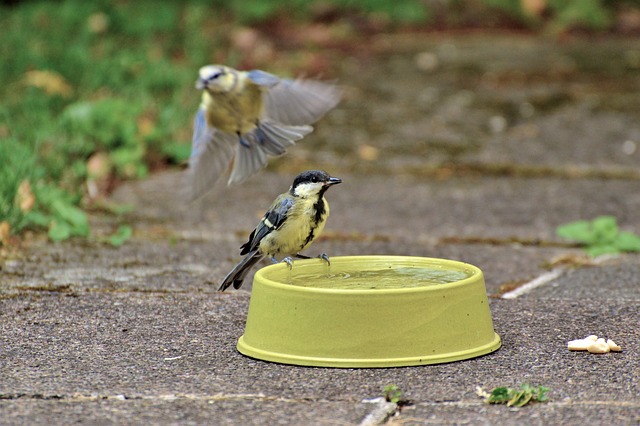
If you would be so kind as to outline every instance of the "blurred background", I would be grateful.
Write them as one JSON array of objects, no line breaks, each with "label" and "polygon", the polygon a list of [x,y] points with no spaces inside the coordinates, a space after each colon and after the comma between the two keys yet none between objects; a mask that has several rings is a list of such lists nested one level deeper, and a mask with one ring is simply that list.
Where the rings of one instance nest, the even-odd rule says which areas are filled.
[{"label": "blurred background", "polygon": [[[333,81],[345,87],[345,102],[316,125],[316,131],[282,158],[271,162],[269,169],[293,174],[307,166],[368,173],[408,173],[444,179],[455,173],[589,174],[613,176],[638,169],[640,135],[640,0],[276,0],[260,2],[232,1],[71,0],[67,1],[5,1],[0,4],[0,244],[7,246],[31,235],[46,234],[51,241],[91,235],[87,212],[102,211],[116,215],[126,213],[127,207],[108,202],[108,195],[123,182],[172,168],[184,168],[190,152],[192,120],[201,95],[193,88],[199,66],[215,62],[242,69],[259,68],[287,78],[301,76]],[[131,236],[131,227],[121,226],[107,237],[114,246]],[[553,169],[537,160],[553,151]]]}]

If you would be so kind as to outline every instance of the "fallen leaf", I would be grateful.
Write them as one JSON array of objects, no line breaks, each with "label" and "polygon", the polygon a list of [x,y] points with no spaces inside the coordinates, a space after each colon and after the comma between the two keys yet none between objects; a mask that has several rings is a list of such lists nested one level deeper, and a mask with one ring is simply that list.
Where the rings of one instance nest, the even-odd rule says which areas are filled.
[{"label": "fallen leaf", "polygon": [[33,194],[30,182],[27,180],[23,180],[20,184],[17,190],[16,195],[16,203],[22,212],[27,212],[31,210],[35,204],[36,199],[34,194]]},{"label": "fallen leaf", "polygon": [[0,241],[3,245],[7,244],[11,233],[11,229],[10,225],[7,221],[3,221],[1,222],[0,223]]},{"label": "fallen leaf", "polygon": [[59,74],[53,71],[32,70],[25,73],[24,81],[27,85],[40,88],[50,95],[60,95],[64,97],[71,97],[73,90],[70,84]]}]

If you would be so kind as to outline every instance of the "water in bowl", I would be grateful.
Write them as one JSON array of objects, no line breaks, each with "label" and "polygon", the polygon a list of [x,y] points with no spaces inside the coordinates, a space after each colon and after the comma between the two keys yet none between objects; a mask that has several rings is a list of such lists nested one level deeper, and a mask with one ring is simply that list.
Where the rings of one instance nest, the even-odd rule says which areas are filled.
[{"label": "water in bowl", "polygon": [[471,271],[418,267],[390,267],[383,269],[348,271],[336,273],[327,272],[321,273],[296,273],[295,265],[287,283],[293,285],[305,287],[362,290],[367,289],[389,289],[410,288],[446,284],[462,280],[471,276]]}]

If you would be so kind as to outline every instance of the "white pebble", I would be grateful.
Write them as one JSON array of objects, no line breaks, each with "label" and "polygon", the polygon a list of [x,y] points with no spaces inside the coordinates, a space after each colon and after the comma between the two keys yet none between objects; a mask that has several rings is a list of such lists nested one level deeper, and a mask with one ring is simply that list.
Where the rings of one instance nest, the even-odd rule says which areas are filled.
[{"label": "white pebble", "polygon": [[587,349],[593,342],[594,341],[583,339],[579,339],[577,340],[569,341],[568,344],[568,349],[572,351],[582,351],[587,350]]},{"label": "white pebble", "polygon": [[596,341],[598,338],[598,336],[594,335],[590,335],[586,337],[585,336],[584,340],[592,341]]},{"label": "white pebble", "polygon": [[593,353],[606,353],[610,352],[610,348],[606,341],[602,338],[600,338],[595,341],[592,342],[587,348],[588,352]]},{"label": "white pebble", "polygon": [[618,352],[622,350],[620,346],[610,339],[609,338],[606,342],[609,347],[611,351]]}]

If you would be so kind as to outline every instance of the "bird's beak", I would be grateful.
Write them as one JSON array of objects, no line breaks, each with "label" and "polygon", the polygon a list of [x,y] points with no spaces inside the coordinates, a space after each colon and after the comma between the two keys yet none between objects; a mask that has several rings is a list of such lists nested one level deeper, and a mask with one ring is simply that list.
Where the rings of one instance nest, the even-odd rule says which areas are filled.
[{"label": "bird's beak", "polygon": [[195,88],[199,90],[204,90],[206,87],[206,83],[204,80],[199,78],[195,83]]},{"label": "bird's beak", "polygon": [[330,177],[328,181],[324,184],[327,186],[338,184],[342,182],[343,181],[339,178],[335,177]]}]

